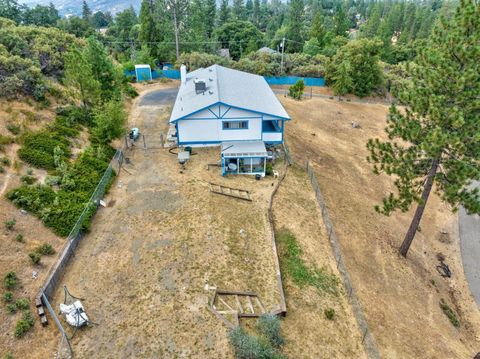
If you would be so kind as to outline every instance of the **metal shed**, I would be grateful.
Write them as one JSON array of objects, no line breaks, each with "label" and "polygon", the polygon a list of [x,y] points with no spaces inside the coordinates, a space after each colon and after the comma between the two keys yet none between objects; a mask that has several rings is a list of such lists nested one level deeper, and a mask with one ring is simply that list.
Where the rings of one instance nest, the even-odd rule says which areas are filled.
[{"label": "metal shed", "polygon": [[151,81],[152,79],[152,73],[150,65],[146,64],[138,64],[140,65],[135,65],[135,73],[137,81],[137,82],[144,81]]}]

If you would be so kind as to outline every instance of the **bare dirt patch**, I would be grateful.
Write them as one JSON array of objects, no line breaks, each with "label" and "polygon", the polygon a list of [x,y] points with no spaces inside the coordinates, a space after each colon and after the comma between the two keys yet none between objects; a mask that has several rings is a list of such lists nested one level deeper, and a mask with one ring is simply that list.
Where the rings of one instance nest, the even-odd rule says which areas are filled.
[{"label": "bare dirt patch", "polygon": [[[312,160],[318,180],[326,198],[332,220],[344,253],[347,267],[382,355],[386,358],[470,358],[478,351],[479,341],[480,317],[465,280],[459,250],[457,217],[435,195],[429,200],[424,218],[407,260],[400,257],[397,251],[413,213],[397,213],[388,218],[375,212],[373,208],[392,187],[391,179],[385,176],[374,176],[366,160],[367,152],[365,145],[369,137],[384,137],[385,118],[388,107],[378,104],[372,105],[342,102],[317,98],[300,102],[279,97],[293,119],[287,126],[287,141],[297,161],[302,162],[307,158]],[[455,328],[441,310],[438,303],[442,297],[458,312],[461,324],[459,329]],[[443,279],[436,270],[438,252],[443,253],[454,274],[451,279]],[[438,240],[441,232],[449,233],[449,240]],[[352,122],[360,123],[360,128],[352,128]]]}]

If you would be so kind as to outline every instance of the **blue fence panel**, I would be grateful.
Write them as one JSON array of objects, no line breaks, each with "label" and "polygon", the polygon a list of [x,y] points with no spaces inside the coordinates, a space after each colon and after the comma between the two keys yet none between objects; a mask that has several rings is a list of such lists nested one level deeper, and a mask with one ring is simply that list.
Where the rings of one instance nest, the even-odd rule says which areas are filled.
[{"label": "blue fence panel", "polygon": [[[325,82],[324,78],[302,77],[293,76],[273,77],[263,76],[269,85],[291,85],[295,84],[299,80],[303,80],[306,86],[321,87],[325,87]],[[180,71],[171,69],[167,70],[159,70],[157,69],[152,71],[152,78],[154,79],[161,78],[180,79]],[[135,76],[135,71],[125,71],[125,76]]]},{"label": "blue fence panel", "polygon": [[303,80],[306,86],[312,86],[321,87],[325,86],[325,82],[324,78],[302,77],[293,76],[273,77],[268,77],[266,76],[265,78],[267,82],[271,85],[291,85],[295,84],[298,80]]},{"label": "blue fence panel", "polygon": [[153,75],[150,69],[151,68],[140,68],[136,69],[136,75],[137,81],[148,81],[152,80],[152,77]]}]

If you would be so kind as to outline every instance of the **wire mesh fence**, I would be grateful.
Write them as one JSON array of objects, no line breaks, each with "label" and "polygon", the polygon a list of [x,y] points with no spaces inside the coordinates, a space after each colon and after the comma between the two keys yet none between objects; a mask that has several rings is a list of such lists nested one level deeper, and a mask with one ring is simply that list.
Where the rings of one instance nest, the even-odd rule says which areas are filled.
[{"label": "wire mesh fence", "polygon": [[51,299],[56,288],[70,259],[74,254],[75,250],[80,242],[89,226],[91,220],[95,214],[102,199],[112,183],[114,176],[120,172],[125,156],[125,152],[129,146],[126,141],[124,146],[116,152],[88,201],[86,202],[83,210],[71,230],[61,253],[55,264],[51,269],[44,284],[41,289],[39,295],[43,303],[47,308],[51,316],[55,322],[61,334],[61,338],[56,358],[71,358],[73,354],[68,336],[50,304],[49,300]]},{"label": "wire mesh fence", "polygon": [[325,200],[322,194],[311,163],[307,160],[306,167],[310,181],[315,193],[317,201],[321,209],[321,212],[333,253],[340,274],[354,314],[358,325],[362,333],[362,343],[369,358],[376,359],[381,358],[373,335],[370,331],[359,300],[357,296],[346,268],[338,240],[336,236],[334,228],[329,216]]}]

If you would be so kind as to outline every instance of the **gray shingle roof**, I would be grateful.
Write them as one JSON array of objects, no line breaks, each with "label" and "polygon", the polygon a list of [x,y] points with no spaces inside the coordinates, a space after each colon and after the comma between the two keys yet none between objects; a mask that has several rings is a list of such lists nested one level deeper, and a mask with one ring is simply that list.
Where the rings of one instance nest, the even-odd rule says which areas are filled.
[{"label": "gray shingle roof", "polygon": [[[181,84],[170,118],[170,122],[174,122],[179,119],[183,118],[219,102],[228,105],[239,108],[287,119],[291,118],[289,116],[265,80],[262,76],[252,74],[216,65],[213,65],[207,68],[201,68],[187,74],[187,80],[185,85]],[[206,81],[207,92],[197,94],[195,91],[194,79],[202,79]]]}]

